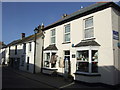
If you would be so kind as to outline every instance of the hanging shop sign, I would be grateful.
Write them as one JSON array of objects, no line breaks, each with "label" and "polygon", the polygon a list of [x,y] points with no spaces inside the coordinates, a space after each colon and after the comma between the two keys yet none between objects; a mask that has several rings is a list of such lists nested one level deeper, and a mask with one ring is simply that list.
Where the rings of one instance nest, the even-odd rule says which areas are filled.
[{"label": "hanging shop sign", "polygon": [[113,31],[113,39],[115,40],[119,40],[119,32],[114,30]]}]

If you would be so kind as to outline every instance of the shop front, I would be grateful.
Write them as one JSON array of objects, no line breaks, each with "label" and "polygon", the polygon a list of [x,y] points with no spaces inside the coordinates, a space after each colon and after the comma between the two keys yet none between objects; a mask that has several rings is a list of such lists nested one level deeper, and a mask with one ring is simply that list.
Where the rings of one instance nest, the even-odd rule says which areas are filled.
[{"label": "shop front", "polygon": [[44,49],[43,54],[43,66],[42,71],[43,73],[52,74],[53,72],[57,72],[57,56],[58,58],[57,53],[57,47],[54,45],[49,45],[48,47]]},{"label": "shop front", "polygon": [[99,46],[100,46],[97,42],[92,40],[93,41],[82,41],[78,44],[75,46],[76,50],[76,60],[77,58],[76,63],[76,69],[75,76],[75,80],[79,81],[90,82],[99,82],[100,77],[99,68],[98,70],[99,52]]}]

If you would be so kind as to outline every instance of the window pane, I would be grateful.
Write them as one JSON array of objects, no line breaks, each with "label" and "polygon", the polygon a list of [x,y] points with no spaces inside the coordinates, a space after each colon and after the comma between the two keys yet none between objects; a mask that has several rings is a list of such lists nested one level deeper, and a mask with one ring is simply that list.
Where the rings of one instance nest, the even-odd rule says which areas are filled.
[{"label": "window pane", "polygon": [[65,42],[68,41],[70,41],[70,32],[69,34],[65,34]]},{"label": "window pane", "polygon": [[90,19],[86,19],[85,22],[85,28],[87,28],[93,26],[93,18],[88,18]]},{"label": "window pane", "polygon": [[98,61],[98,51],[96,50],[92,50],[92,61]]},{"label": "window pane", "polygon": [[51,36],[54,36],[55,34],[55,30],[54,28],[51,32]]},{"label": "window pane", "polygon": [[77,60],[86,61],[88,61],[89,55],[88,54],[88,50],[84,50],[86,51],[78,51],[77,54]]},{"label": "window pane", "polygon": [[55,37],[51,37],[51,43],[55,43]]},{"label": "window pane", "polygon": [[44,67],[49,67],[49,61],[44,61]]},{"label": "window pane", "polygon": [[65,33],[70,32],[70,25],[69,24],[65,26]]},{"label": "window pane", "polygon": [[89,38],[94,37],[93,28],[88,28],[90,29],[85,29],[85,38]]},{"label": "window pane", "polygon": [[65,55],[70,55],[70,51],[65,51]]},{"label": "window pane", "polygon": [[50,53],[46,53],[45,55],[46,59],[44,62],[44,67],[49,67],[50,59]]},{"label": "window pane", "polygon": [[84,72],[88,72],[89,68],[88,70],[89,66],[89,63],[87,62],[77,62],[77,71]]},{"label": "window pane", "polygon": [[98,62],[92,62],[92,73],[98,73]]},{"label": "window pane", "polygon": [[46,58],[48,62],[50,58],[50,53],[46,53]]}]

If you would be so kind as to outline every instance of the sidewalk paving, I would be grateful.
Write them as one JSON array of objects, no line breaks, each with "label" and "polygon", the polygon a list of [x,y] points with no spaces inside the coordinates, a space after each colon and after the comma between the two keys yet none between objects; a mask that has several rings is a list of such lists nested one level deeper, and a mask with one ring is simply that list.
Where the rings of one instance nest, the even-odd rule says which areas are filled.
[{"label": "sidewalk paving", "polygon": [[63,77],[57,76],[52,76],[40,73],[34,74],[24,71],[11,68],[12,67],[7,68],[5,68],[12,71],[20,75],[32,80],[42,83],[55,88],[58,89],[59,89],[65,86],[69,85],[74,84],[74,82],[66,81],[65,81]]},{"label": "sidewalk paving", "polygon": [[107,90],[112,90],[110,88],[101,86],[92,86],[81,83],[78,83],[74,81],[73,82],[67,81],[62,77],[58,76],[52,76],[40,73],[36,74],[33,74],[25,71],[19,70],[14,69],[10,67],[8,68],[9,67],[5,67],[5,68],[14,72],[22,76],[35,81],[42,83],[51,87],[53,87],[57,89],[72,88],[86,88],[93,89],[97,88],[95,89],[99,88]]}]

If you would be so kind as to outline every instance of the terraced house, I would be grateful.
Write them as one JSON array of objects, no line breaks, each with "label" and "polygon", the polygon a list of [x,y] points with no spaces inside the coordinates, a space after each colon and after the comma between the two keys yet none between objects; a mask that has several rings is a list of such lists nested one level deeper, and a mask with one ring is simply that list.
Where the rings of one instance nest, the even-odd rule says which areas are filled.
[{"label": "terraced house", "polygon": [[5,60],[9,63],[7,64],[14,68],[17,69],[23,70],[29,72],[33,73],[37,73],[41,72],[41,63],[42,55],[43,39],[44,35],[43,34],[40,30],[38,33],[31,35],[27,37],[25,37],[25,33],[22,33],[21,37],[22,35],[21,39],[15,40],[7,45],[6,52],[6,58]]},{"label": "terraced house", "polygon": [[43,54],[44,52],[43,59],[43,65],[42,72],[44,73],[51,74],[53,70],[54,71],[55,71],[60,75],[64,75],[66,74],[74,76],[74,80],[92,83],[103,83],[111,85],[115,85],[120,83],[120,36],[119,38],[120,32],[120,7],[114,3],[112,2],[108,2],[106,3],[97,3],[93,5],[86,7],[83,8],[76,12],[69,15],[64,14],[64,15],[61,19],[50,25],[45,27],[43,30],[45,35],[44,42],[44,49]]}]

